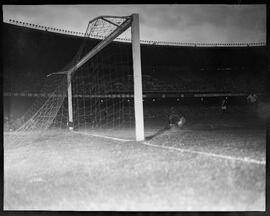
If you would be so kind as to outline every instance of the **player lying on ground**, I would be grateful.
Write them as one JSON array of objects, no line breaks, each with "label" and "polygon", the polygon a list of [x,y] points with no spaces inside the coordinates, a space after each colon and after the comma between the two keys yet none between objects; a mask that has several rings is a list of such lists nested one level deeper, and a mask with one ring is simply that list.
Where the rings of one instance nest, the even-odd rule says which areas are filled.
[{"label": "player lying on ground", "polygon": [[168,116],[168,124],[162,129],[158,131],[158,132],[151,136],[147,137],[148,140],[161,134],[171,129],[179,129],[183,128],[183,127],[186,122],[186,120],[184,116],[180,113],[178,113],[174,107],[172,107]]}]

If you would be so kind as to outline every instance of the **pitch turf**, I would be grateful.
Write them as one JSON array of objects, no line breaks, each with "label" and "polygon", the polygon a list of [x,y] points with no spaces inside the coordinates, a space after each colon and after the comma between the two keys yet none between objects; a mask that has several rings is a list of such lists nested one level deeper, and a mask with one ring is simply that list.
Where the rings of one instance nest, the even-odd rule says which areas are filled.
[{"label": "pitch turf", "polygon": [[[265,208],[265,166],[260,164],[208,156],[206,155],[148,146],[138,142],[124,142],[59,131],[48,131],[48,133],[38,139],[31,145],[12,147],[5,145],[4,154],[4,210],[27,210],[31,209],[42,210],[130,210],[143,211],[147,210],[158,211],[200,211],[209,210],[244,211],[249,210],[262,212]],[[187,130],[182,132],[169,131],[147,142],[154,145],[199,151],[265,161],[265,137],[263,131],[239,130],[230,131],[226,130]]]}]

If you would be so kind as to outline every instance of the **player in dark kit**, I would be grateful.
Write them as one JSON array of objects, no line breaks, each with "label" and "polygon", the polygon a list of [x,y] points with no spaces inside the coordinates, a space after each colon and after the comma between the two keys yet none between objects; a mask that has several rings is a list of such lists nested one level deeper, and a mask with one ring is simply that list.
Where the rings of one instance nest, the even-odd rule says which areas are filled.
[{"label": "player in dark kit", "polygon": [[182,128],[186,121],[183,115],[177,112],[175,108],[173,106],[170,110],[170,113],[168,118],[169,120],[168,125],[169,126],[165,127],[169,129],[173,127],[176,128]]},{"label": "player in dark kit", "polygon": [[178,113],[174,107],[172,107],[168,116],[168,124],[162,129],[158,131],[158,132],[153,135],[146,138],[148,140],[153,138],[171,129],[181,129],[184,125],[186,123],[186,119],[185,118],[182,114]]},{"label": "player in dark kit", "polygon": [[228,98],[227,97],[223,99],[221,103],[221,107],[222,113],[227,113],[228,107]]}]

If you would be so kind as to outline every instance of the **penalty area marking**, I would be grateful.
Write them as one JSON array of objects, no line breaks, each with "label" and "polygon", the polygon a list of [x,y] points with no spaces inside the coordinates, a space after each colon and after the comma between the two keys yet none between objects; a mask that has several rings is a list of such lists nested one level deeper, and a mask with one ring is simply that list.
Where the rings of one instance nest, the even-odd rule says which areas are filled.
[{"label": "penalty area marking", "polygon": [[[239,161],[247,163],[253,163],[261,165],[265,165],[266,163],[265,161],[261,161],[253,159],[248,158],[234,157],[231,156],[218,154],[205,152],[192,150],[179,148],[172,147],[166,146],[155,145],[145,141],[141,142],[138,142],[144,145],[168,150],[172,150],[181,152],[185,152],[194,154],[198,154],[203,155],[208,157],[212,157],[224,159],[229,160]],[[102,135],[95,134],[91,134],[84,132],[73,131],[73,133],[83,134],[84,135],[97,137],[114,140],[122,142],[127,142],[136,141],[134,140],[133,140],[118,138]]]}]

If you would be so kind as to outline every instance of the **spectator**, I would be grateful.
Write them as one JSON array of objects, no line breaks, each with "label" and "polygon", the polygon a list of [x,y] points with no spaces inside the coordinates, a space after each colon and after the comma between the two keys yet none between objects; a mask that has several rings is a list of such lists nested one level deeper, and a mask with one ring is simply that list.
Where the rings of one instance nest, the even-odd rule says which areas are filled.
[{"label": "spectator", "polygon": [[254,93],[250,93],[247,98],[247,102],[250,106],[252,110],[252,111],[256,111],[257,110],[258,98],[256,94]]},{"label": "spectator", "polygon": [[228,98],[226,97],[222,99],[221,107],[222,113],[227,113],[228,103]]}]

